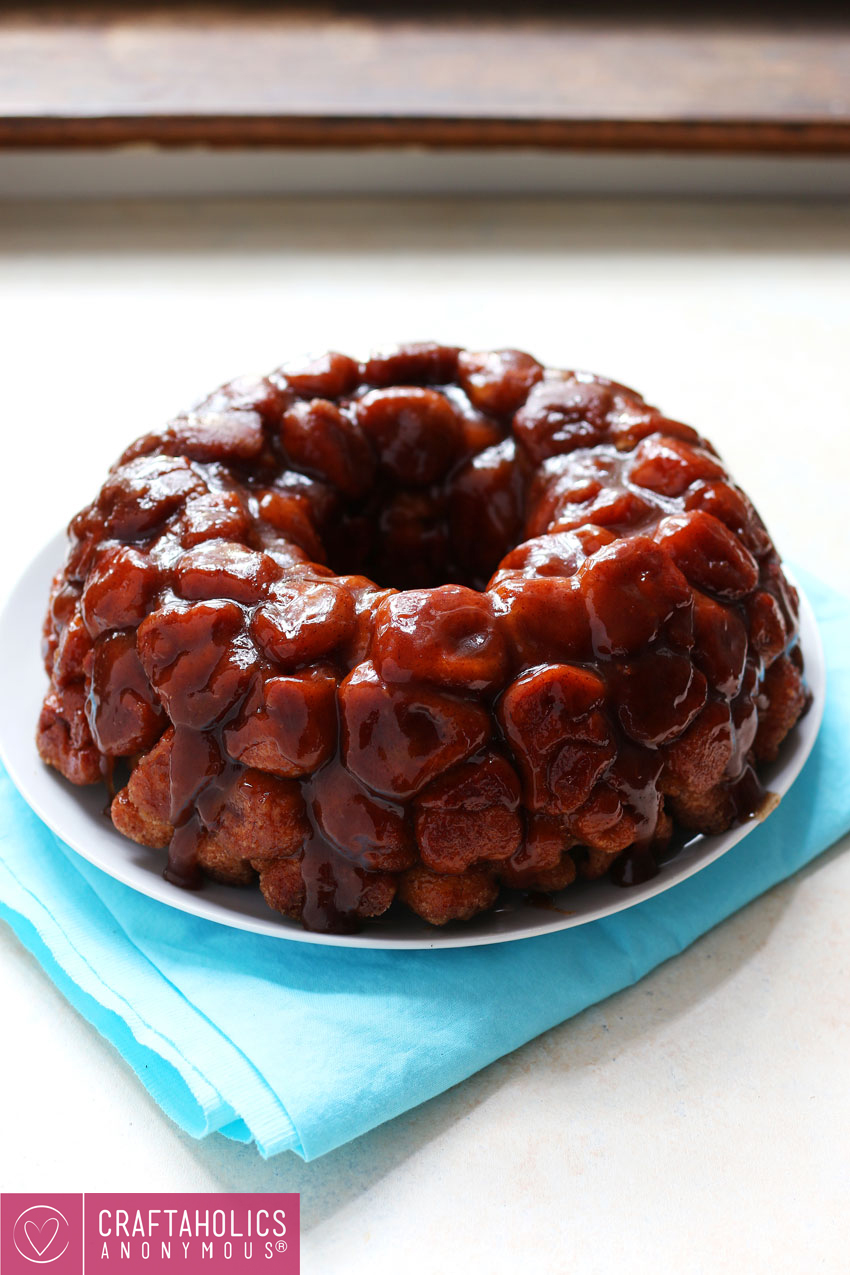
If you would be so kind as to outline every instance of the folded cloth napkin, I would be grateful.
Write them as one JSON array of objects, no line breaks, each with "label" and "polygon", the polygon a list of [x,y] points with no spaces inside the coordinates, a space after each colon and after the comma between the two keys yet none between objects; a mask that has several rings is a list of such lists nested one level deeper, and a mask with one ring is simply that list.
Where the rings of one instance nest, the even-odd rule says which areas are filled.
[{"label": "folded cloth napkin", "polygon": [[719,860],[669,891],[617,915],[577,928],[519,942],[449,950],[399,951],[323,947],[249,934],[193,917],[135,893],[78,857],[38,820],[0,770],[0,912],[69,1000],[118,1048],[166,1113],[197,1138],[217,1130],[238,1141],[254,1141],[263,1157],[289,1149],[313,1159],[437,1094],[539,1034],[638,979],[758,895],[795,872],[850,828],[850,600],[805,575],[803,580],[819,621],[827,658],[828,704],[819,738],[800,778],[772,817]]}]

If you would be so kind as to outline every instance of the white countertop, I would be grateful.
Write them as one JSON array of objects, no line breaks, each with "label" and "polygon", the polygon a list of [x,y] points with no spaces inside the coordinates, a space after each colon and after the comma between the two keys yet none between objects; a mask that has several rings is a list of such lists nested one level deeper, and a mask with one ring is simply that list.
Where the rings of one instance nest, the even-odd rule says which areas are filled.
[{"label": "white countertop", "polygon": [[[847,369],[850,344],[850,222],[839,206],[488,201],[56,205],[0,205],[0,346],[3,368],[3,498],[0,502],[0,592],[4,593],[34,547],[91,497],[122,445],[218,382],[305,349],[360,349],[403,337],[435,337],[472,346],[520,345],[549,361],[610,373],[710,436],[759,507],[782,550],[850,590],[846,511],[849,461]],[[172,1126],[111,1048],[73,1012],[8,930],[0,928],[0,985],[6,1030],[0,1190],[282,1190],[302,1192],[304,1272],[331,1275],[529,1271],[596,1275],[845,1272],[849,1249],[850,858],[839,846],[640,983],[523,1048],[452,1091],[311,1165],[288,1153],[270,1162],[217,1136],[197,1144]]]}]

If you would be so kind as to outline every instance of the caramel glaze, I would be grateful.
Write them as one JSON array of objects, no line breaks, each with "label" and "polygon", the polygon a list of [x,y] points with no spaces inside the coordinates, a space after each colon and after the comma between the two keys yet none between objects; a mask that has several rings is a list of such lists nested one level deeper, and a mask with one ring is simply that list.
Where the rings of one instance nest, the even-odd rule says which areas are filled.
[{"label": "caramel glaze", "polygon": [[[316,931],[349,932],[390,903],[396,891],[429,921],[460,919],[493,902],[492,881],[544,898],[569,875],[608,875],[622,887],[649,880],[670,851],[671,813],[687,827],[713,831],[754,815],[765,796],[755,768],[759,714],[771,717],[771,667],[800,670],[795,600],[762,523],[704,439],[613,382],[547,370],[516,351],[474,356],[445,347],[421,346],[360,365],[335,354],[302,371],[224,387],[190,415],[127,449],[95,502],[72,522],[69,560],[55,583],[44,639],[65,754],[46,702],[39,739],[43,754],[73,778],[85,771],[88,748],[108,778],[116,757],[146,757],[170,721],[167,881],[194,890],[222,867],[203,857],[241,780],[258,771],[275,776],[272,796],[301,820],[298,837],[276,860],[254,844],[250,811],[232,860],[235,881],[253,863],[269,901]],[[465,860],[464,834],[451,832],[456,813],[487,822],[492,855]],[[303,713],[296,756],[270,763],[267,752]],[[284,858],[298,868],[282,899],[268,883]],[[77,687],[85,688],[85,722],[71,718]]]}]

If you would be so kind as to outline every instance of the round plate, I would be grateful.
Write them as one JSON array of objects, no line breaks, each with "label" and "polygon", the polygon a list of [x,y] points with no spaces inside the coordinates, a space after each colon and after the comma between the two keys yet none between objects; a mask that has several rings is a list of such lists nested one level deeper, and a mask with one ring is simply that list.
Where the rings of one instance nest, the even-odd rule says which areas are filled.
[{"label": "round plate", "polygon": [[[34,742],[35,727],[46,686],[39,637],[52,576],[64,557],[65,537],[55,537],[33,561],[13,591],[0,619],[0,754],[14,783],[35,813],[75,851],[114,878],[165,904],[224,925],[291,940],[340,946],[378,948],[446,948],[516,940],[580,925],[634,906],[671,887],[708,865],[758,826],[757,818],[718,836],[694,836],[649,882],[624,889],[605,879],[575,885],[552,897],[551,906],[539,907],[518,894],[466,924],[434,928],[399,907],[368,924],[361,933],[349,937],[305,932],[299,924],[270,911],[258,890],[208,883],[199,893],[181,890],[162,879],[163,853],[137,845],[118,833],[104,814],[105,794],[103,786],[76,788],[40,760]],[[811,607],[801,592],[801,638],[807,682],[814,698],[811,708],[786,741],[778,761],[761,772],[768,792],[779,798],[787,792],[813,747],[823,712],[825,681],[823,651]]]}]

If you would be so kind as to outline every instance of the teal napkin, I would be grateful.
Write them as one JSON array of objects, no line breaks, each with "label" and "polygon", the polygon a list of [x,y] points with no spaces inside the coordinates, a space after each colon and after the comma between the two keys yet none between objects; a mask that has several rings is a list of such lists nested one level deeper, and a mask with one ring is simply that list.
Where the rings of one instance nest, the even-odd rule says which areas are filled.
[{"label": "teal napkin", "polygon": [[253,1141],[264,1157],[290,1149],[311,1160],[439,1093],[547,1029],[637,980],[774,884],[792,875],[850,828],[850,600],[805,575],[803,580],[819,621],[826,653],[829,702],[818,741],[799,779],[771,818],[714,864],[669,891],[620,914],[574,929],[519,942],[463,949],[394,952],[323,947],[251,935],[190,916],[135,893],[78,857],[38,820],[0,769],[0,912],[72,1004],[116,1046],[169,1116],[196,1138],[217,1131],[241,1142]]}]

